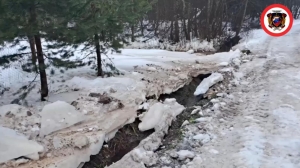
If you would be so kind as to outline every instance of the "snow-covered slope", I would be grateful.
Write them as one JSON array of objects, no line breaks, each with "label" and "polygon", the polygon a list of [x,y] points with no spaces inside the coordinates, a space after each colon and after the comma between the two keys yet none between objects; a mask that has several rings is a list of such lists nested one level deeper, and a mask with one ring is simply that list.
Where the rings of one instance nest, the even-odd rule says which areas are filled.
[{"label": "snow-covered slope", "polygon": [[[98,78],[93,75],[94,70],[84,67],[49,76],[49,83],[50,93],[47,102],[39,102],[37,95],[38,90],[38,86],[28,95],[26,99],[28,106],[24,107],[16,105],[9,107],[16,109],[16,114],[12,114],[8,107],[4,113],[0,118],[0,125],[24,134],[25,137],[43,146],[43,151],[38,153],[42,160],[36,161],[26,160],[21,160],[13,161],[1,166],[8,167],[25,162],[29,163],[19,165],[20,168],[35,167],[42,165],[54,166],[60,168],[76,168],[80,163],[88,161],[90,156],[98,153],[101,149],[104,141],[107,141],[114,137],[117,131],[126,124],[133,122],[137,116],[137,110],[140,104],[145,101],[147,96],[159,95],[166,93],[170,93],[177,90],[189,82],[191,78],[201,74],[205,74],[210,73],[220,68],[218,64],[240,56],[240,52],[222,53],[204,57],[193,54],[164,51],[162,50],[130,50],[124,49],[122,54],[115,54],[111,55],[116,66],[124,72],[124,75],[115,77],[105,78]],[[20,87],[28,84],[28,82],[33,80],[34,76],[21,76],[25,79],[15,79],[5,84],[11,90],[4,92],[1,98],[1,104],[5,105],[15,98],[14,94]],[[150,126],[159,129],[167,129],[167,125],[162,127],[161,123],[166,123],[162,121],[158,123],[151,123]],[[179,111],[171,115],[166,116],[170,122],[181,112],[177,106]],[[2,162],[18,157],[8,155]],[[176,102],[165,102],[165,106],[174,106]],[[9,76],[10,70],[5,69],[0,72]],[[160,130],[156,133],[161,135]],[[21,70],[17,68],[16,73]],[[164,107],[165,111],[169,109]]]}]

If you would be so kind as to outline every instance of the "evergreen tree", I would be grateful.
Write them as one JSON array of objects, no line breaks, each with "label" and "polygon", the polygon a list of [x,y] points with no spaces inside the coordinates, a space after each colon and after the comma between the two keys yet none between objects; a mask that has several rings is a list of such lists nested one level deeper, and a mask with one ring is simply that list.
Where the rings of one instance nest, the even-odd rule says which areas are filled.
[{"label": "evergreen tree", "polygon": [[[52,0],[16,0],[12,1],[8,0],[1,0],[0,3],[1,14],[0,17],[0,41],[3,45],[4,42],[11,42],[15,45],[19,45],[21,40],[28,40],[31,52],[32,63],[35,69],[39,73],[40,77],[41,85],[41,100],[48,96],[48,90],[47,75],[45,69],[46,68],[44,59],[44,55],[42,46],[41,39],[44,36],[42,32],[46,32],[49,31],[55,27],[55,25],[59,24],[59,18],[63,15],[62,12],[64,8],[66,8],[67,3],[64,3],[64,1]],[[36,67],[36,61],[38,61],[38,67]],[[17,54],[18,56],[22,56],[22,54]]]},{"label": "evergreen tree", "polygon": [[[64,42],[75,45],[82,44],[86,45],[86,48],[93,47],[96,54],[97,76],[103,76],[104,74],[102,68],[102,55],[107,53],[107,49],[111,48],[117,51],[121,47],[123,42],[126,42],[123,35],[125,24],[131,23],[133,19],[137,19],[138,17],[133,18],[131,15],[132,14],[132,8],[134,4],[132,0],[89,0],[85,1],[75,0],[71,0],[73,4],[68,7],[69,14],[66,21],[72,23],[68,30],[64,32],[64,35],[60,37],[61,41]],[[149,7],[144,8],[144,14]],[[134,15],[141,15],[138,13]]]},{"label": "evergreen tree", "polygon": [[[157,1],[152,1],[151,3],[147,0],[131,0],[129,1],[130,5],[130,8],[127,13],[128,17],[128,21],[130,26],[131,34],[131,42],[135,42],[136,32],[140,32],[143,36],[144,27],[143,23],[145,15],[146,17],[147,12],[151,10],[151,6]],[[139,27],[140,29],[136,28]]]}]

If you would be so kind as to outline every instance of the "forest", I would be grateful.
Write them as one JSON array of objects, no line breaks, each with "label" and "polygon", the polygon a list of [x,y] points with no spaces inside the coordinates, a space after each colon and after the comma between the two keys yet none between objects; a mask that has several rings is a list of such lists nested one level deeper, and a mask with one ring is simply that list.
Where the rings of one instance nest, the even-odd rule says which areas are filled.
[{"label": "forest", "polygon": [[[238,42],[241,33],[254,29],[260,28],[259,17],[264,8],[275,2],[271,0],[156,0],[67,0],[63,1],[55,0],[16,0],[12,1],[8,0],[0,0],[0,36],[1,50],[6,49],[9,43],[9,47],[21,46],[18,53],[0,55],[0,65],[3,69],[8,66],[13,62],[23,58],[28,58],[28,62],[22,65],[22,70],[35,73],[39,76],[41,84],[40,89],[41,100],[44,101],[49,92],[46,69],[51,65],[57,67],[65,67],[68,69],[88,65],[94,66],[97,76],[104,76],[106,72],[103,69],[103,57],[110,51],[119,52],[119,49],[141,39],[139,42],[144,43],[151,39],[156,38],[162,43],[167,43],[171,44],[184,43],[196,39],[211,41],[217,41],[216,46],[219,51],[228,51],[232,46]],[[295,19],[299,18],[300,1],[290,0],[277,0],[276,2],[287,6],[293,13]],[[71,59],[76,49],[83,51],[92,51],[85,57],[89,57],[89,61],[76,60]],[[27,91],[19,98],[24,98],[32,86],[28,85],[22,89]],[[109,62],[107,65],[114,69]]]}]

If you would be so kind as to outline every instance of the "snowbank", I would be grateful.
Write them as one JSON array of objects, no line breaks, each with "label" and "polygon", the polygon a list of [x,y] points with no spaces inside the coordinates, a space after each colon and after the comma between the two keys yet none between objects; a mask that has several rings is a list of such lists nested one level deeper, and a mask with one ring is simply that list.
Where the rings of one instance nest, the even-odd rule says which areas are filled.
[{"label": "snowbank", "polygon": [[216,53],[212,55],[206,56],[202,56],[200,55],[196,60],[197,63],[202,64],[218,64],[226,62],[231,62],[232,59],[236,58],[240,58],[241,54],[241,51],[238,49],[234,50],[236,51],[224,52],[220,53]]},{"label": "snowbank", "polygon": [[140,40],[138,40],[136,41],[127,46],[126,48],[139,49],[165,49],[171,51],[186,51],[190,50],[199,51],[216,51],[214,44],[215,44],[219,43],[215,40],[211,40],[213,41],[209,42],[205,40],[201,40],[194,39],[191,41],[182,41],[177,44],[173,44],[173,45],[167,42],[160,42],[160,40],[156,38],[154,38],[142,43]]}]

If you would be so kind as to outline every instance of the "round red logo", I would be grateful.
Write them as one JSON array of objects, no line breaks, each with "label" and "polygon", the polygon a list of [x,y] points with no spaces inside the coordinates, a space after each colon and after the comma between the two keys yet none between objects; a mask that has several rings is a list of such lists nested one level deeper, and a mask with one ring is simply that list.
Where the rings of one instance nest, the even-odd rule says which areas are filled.
[{"label": "round red logo", "polygon": [[263,29],[269,35],[277,37],[282,36],[288,33],[291,29],[293,25],[293,17],[292,13],[286,6],[279,4],[275,4],[268,6],[263,12],[261,15],[260,22]]}]

